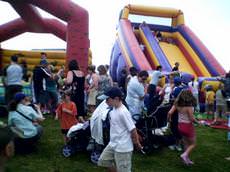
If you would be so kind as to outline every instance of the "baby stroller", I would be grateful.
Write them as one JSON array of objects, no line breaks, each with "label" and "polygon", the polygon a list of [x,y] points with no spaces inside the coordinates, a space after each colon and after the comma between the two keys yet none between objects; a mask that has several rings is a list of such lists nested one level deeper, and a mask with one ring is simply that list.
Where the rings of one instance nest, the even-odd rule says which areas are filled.
[{"label": "baby stroller", "polygon": [[88,121],[84,123],[79,123],[76,125],[72,126],[67,134],[67,136],[69,139],[69,141],[64,145],[62,149],[62,153],[65,157],[69,157],[77,152],[86,152],[86,149],[90,139],[90,128],[89,121]]},{"label": "baby stroller", "polygon": [[[90,159],[92,163],[97,164],[99,158],[102,152],[105,147],[109,142],[110,136],[110,125],[109,118],[108,114],[110,110],[106,110],[104,114],[99,114],[97,117],[93,116],[92,115],[91,122],[91,137],[92,137],[89,144],[87,148],[87,151],[91,152]],[[93,121],[95,122],[92,122]]]},{"label": "baby stroller", "polygon": [[145,115],[144,113],[142,117],[136,124],[136,125],[138,132],[142,139],[142,143],[144,152],[149,153],[153,151],[155,149],[162,145],[170,145],[173,141],[174,143],[173,137],[169,135],[166,135],[166,134],[162,132],[167,129],[167,114],[171,107],[171,104],[164,104],[166,105],[161,105],[156,108],[156,110],[148,115],[147,112]]},{"label": "baby stroller", "polygon": [[90,154],[90,159],[92,163],[97,164],[97,162],[99,158],[101,153],[106,145],[108,144],[109,140],[109,120],[107,117],[105,121],[102,121],[103,126],[103,143],[99,142],[99,144],[97,139],[93,139],[91,135],[91,131],[90,129],[91,127],[89,121],[88,121],[83,124],[78,124],[74,126],[71,127],[70,130],[67,135],[68,136],[70,140],[68,141],[66,145],[63,146],[62,153],[65,157],[69,157],[72,155],[77,153],[78,152],[86,152]]}]

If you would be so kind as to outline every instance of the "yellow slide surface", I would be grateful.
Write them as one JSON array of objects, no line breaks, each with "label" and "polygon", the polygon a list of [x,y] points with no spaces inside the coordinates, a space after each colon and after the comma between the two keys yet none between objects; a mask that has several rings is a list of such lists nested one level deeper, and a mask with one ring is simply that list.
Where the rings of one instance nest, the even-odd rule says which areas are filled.
[{"label": "yellow slide surface", "polygon": [[186,58],[181,51],[176,45],[167,43],[165,42],[159,42],[160,46],[167,58],[169,62],[172,67],[174,66],[175,62],[179,62],[180,63],[180,67],[179,68],[181,72],[184,72],[189,73],[195,76],[195,77],[197,76],[195,72],[192,67],[186,59]]}]

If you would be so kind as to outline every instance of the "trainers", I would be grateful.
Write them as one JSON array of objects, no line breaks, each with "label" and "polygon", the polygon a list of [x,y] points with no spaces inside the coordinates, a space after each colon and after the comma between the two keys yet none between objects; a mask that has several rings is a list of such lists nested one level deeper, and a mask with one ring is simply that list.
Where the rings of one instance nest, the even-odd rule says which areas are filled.
[{"label": "trainers", "polygon": [[170,149],[171,150],[175,150],[175,145],[171,145],[167,147]]},{"label": "trainers", "polygon": [[153,144],[153,148],[156,149],[158,149],[160,146],[156,144]]},{"label": "trainers", "polygon": [[189,165],[188,158],[186,154],[181,154],[180,157],[181,158],[183,163],[187,165]]},{"label": "trainers", "polygon": [[177,151],[181,152],[182,151],[182,147],[180,145],[176,145],[175,148]]},{"label": "trainers", "polygon": [[229,161],[230,161],[230,157],[226,157],[225,159]]},{"label": "trainers", "polygon": [[187,161],[189,165],[193,165],[195,163],[192,161],[187,157]]}]

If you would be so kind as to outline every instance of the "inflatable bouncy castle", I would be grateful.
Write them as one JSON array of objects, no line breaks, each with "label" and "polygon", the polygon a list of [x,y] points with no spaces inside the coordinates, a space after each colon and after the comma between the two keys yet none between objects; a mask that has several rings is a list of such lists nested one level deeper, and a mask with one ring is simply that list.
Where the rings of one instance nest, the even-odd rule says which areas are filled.
[{"label": "inflatable bouncy castle", "polygon": [[[0,68],[5,69],[3,68],[10,64],[10,57],[13,55],[18,55],[19,59],[19,64],[21,64],[24,62],[26,62],[28,71],[32,71],[34,67],[40,63],[41,57],[41,53],[46,53],[48,62],[52,64],[55,64],[55,67],[57,70],[61,68],[62,67],[67,65],[66,60],[66,51],[64,50],[50,49],[38,50],[24,51],[20,50],[16,50],[0,49],[0,60],[1,58]],[[88,59],[87,57],[88,63],[88,64],[92,64],[92,53],[90,49],[89,48]]]},{"label": "inflatable bouncy castle", "polygon": [[[163,71],[168,72],[172,71],[172,68],[176,62],[180,62],[180,71],[191,74],[195,77],[211,77],[226,74],[223,68],[211,53],[199,39],[184,22],[184,16],[182,11],[177,9],[167,8],[151,7],[132,5],[127,5],[121,12],[117,31],[117,35],[111,55],[110,64],[110,73],[114,81],[119,81],[120,73],[123,68],[127,68],[134,66],[139,70],[146,70],[150,71],[155,69],[157,65],[161,65],[163,67]],[[157,24],[154,22],[162,19],[168,19],[171,25]]]},{"label": "inflatable bouncy castle", "polygon": [[[64,61],[69,61],[73,59],[77,60],[82,70],[86,70],[88,63],[89,42],[88,33],[88,12],[84,9],[71,1],[67,0],[58,0],[60,1],[52,0],[35,0],[3,0],[5,1],[10,3],[10,4],[20,16],[20,18],[10,21],[0,26],[0,42],[2,42],[21,34],[26,32],[43,33],[51,33],[63,40],[67,42],[66,55]],[[49,13],[66,22],[68,24],[65,24],[56,19],[45,18],[40,15],[36,7],[38,7],[43,10]],[[2,58],[0,58],[0,64],[2,64]]]}]

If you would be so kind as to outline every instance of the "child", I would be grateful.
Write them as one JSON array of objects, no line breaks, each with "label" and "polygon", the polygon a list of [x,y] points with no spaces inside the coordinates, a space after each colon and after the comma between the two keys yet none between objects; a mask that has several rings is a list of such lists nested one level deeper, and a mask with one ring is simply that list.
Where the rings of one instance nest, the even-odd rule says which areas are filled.
[{"label": "child", "polygon": [[187,165],[191,165],[194,163],[190,160],[189,156],[192,150],[194,149],[196,140],[195,130],[193,124],[193,122],[197,122],[193,115],[194,111],[194,107],[196,106],[196,100],[191,91],[189,90],[182,90],[181,92],[176,99],[172,108],[169,113],[173,113],[176,109],[178,112],[178,127],[179,131],[182,136],[182,138],[184,145],[184,153],[182,153],[180,157],[182,158],[183,162]]},{"label": "child", "polygon": [[214,117],[214,106],[215,96],[215,92],[213,91],[213,87],[210,85],[206,87],[206,94],[205,98],[206,110],[207,115],[210,116],[210,114],[213,119]]},{"label": "child", "polygon": [[61,102],[57,108],[56,113],[55,120],[59,119],[61,127],[61,131],[63,135],[64,133],[64,139],[65,143],[67,141],[67,137],[66,136],[70,127],[78,123],[78,121],[76,117],[77,115],[77,109],[75,103],[70,100],[71,99],[70,97],[71,93],[66,91],[63,94],[63,102]]},{"label": "child", "polygon": [[99,166],[107,167],[109,171],[127,172],[131,172],[131,163],[133,148],[133,144],[140,150],[143,148],[139,141],[137,131],[132,119],[131,115],[127,108],[123,105],[122,100],[122,93],[120,89],[116,87],[112,87],[111,89],[106,92],[102,95],[109,103],[114,108],[109,112],[110,120],[110,140],[108,144],[105,148],[100,156],[98,163]]}]

